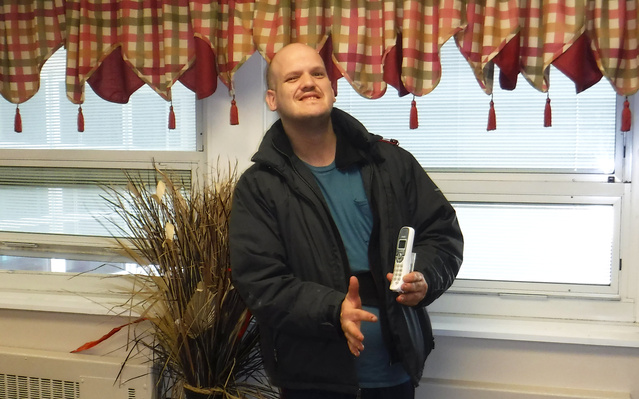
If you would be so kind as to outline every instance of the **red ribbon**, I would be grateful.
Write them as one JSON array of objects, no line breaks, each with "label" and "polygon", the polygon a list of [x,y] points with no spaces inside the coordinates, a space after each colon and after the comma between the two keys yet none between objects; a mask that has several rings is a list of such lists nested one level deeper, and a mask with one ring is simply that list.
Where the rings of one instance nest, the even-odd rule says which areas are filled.
[{"label": "red ribbon", "polygon": [[123,328],[127,326],[141,322],[147,320],[146,318],[140,318],[130,322],[118,327],[114,328],[108,333],[103,336],[97,340],[88,342],[84,344],[75,350],[71,351],[71,353],[78,353],[88,349],[92,348],[102,342],[109,338],[113,335],[118,332]]}]

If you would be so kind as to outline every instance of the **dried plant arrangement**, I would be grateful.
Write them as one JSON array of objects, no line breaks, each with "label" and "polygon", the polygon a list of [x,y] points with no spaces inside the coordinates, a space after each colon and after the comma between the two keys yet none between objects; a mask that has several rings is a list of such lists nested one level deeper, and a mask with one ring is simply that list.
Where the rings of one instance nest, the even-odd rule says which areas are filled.
[{"label": "dried plant arrangement", "polygon": [[126,307],[146,320],[131,327],[127,360],[146,352],[157,371],[161,398],[279,398],[277,390],[269,385],[263,371],[258,346],[258,331],[249,312],[231,283],[228,232],[233,189],[237,180],[236,167],[229,167],[227,172],[217,172],[204,183],[185,185],[172,179],[169,172],[158,170],[157,186],[150,186],[141,179],[128,175],[128,191],[108,189],[105,197],[121,222],[119,229],[128,239],[117,239],[125,255],[143,268],[144,273],[130,275],[134,287]]}]

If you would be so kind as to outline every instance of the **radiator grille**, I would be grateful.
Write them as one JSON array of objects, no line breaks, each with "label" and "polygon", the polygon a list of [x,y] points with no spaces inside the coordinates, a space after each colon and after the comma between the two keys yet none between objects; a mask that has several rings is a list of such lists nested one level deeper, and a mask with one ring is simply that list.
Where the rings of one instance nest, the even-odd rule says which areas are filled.
[{"label": "radiator grille", "polygon": [[148,364],[131,361],[122,368],[122,358],[118,357],[64,353],[32,349],[4,347],[0,346],[0,399],[155,399],[155,381]]},{"label": "radiator grille", "polygon": [[80,399],[80,386],[79,382],[59,380],[47,379],[35,377],[0,374],[0,399]]}]

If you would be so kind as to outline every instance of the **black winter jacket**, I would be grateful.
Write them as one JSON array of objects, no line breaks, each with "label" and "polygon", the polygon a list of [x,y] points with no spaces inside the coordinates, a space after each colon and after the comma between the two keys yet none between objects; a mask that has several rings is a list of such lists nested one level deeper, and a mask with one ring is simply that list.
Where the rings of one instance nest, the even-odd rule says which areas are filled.
[{"label": "black winter jacket", "polygon": [[[337,228],[312,173],[294,153],[282,127],[281,121],[277,121],[266,134],[253,159],[254,163],[239,179],[233,200],[230,231],[232,275],[234,283],[259,324],[261,336],[261,349],[266,370],[273,385],[295,389],[320,389],[355,393],[358,389],[355,360],[349,350],[338,318],[351,275],[345,250]],[[343,168],[359,163],[374,220],[369,249],[369,259],[378,292],[385,305],[380,311],[389,328],[392,356],[402,363],[415,385],[420,381],[426,358],[434,346],[431,326],[425,307],[441,295],[452,284],[462,262],[463,238],[453,208],[410,153],[393,143],[369,133],[358,121],[342,111],[333,109],[332,120],[337,137],[336,167]],[[415,270],[422,272],[428,284],[427,296],[417,307],[399,305],[384,276],[393,270],[395,247],[399,231],[404,224],[416,229],[414,251],[417,255]]]}]

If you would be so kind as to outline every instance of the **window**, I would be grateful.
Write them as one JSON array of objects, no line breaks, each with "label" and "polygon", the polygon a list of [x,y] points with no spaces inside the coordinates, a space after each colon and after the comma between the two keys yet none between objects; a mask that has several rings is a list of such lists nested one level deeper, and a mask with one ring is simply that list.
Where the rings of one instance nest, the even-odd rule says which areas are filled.
[{"label": "window", "polygon": [[[353,114],[370,130],[385,137],[398,139],[403,147],[410,151],[428,171],[440,171],[570,173],[587,173],[610,174],[615,173],[615,136],[616,96],[610,84],[603,79],[595,86],[577,95],[571,81],[552,67],[550,96],[552,108],[552,127],[542,127],[546,95],[532,88],[520,75],[516,91],[503,91],[496,87],[493,94],[497,118],[497,130],[486,132],[490,97],[479,88],[469,67],[457,49],[453,41],[449,40],[442,48],[443,77],[434,91],[425,96],[416,98],[420,124],[418,130],[409,130],[409,112],[412,96],[398,97],[394,88],[389,86],[384,98],[368,101],[357,95],[344,79],[340,79],[336,106]],[[495,77],[500,74],[496,66]]]},{"label": "window", "polygon": [[614,206],[610,204],[559,204],[457,203],[456,208],[463,230],[468,238],[466,251],[471,257],[471,267],[464,267],[459,275],[460,279],[562,284],[578,284],[608,286],[612,283],[611,262],[614,238]]},{"label": "window", "polygon": [[[434,92],[416,99],[419,116],[419,129],[410,130],[408,124],[412,96],[399,97],[391,86],[382,99],[372,101],[362,98],[342,78],[339,82],[336,106],[354,115],[372,132],[397,140],[422,164],[456,208],[465,238],[465,259],[456,282],[445,296],[432,305],[434,311],[456,313],[574,318],[634,319],[634,311],[628,300],[633,294],[623,282],[622,262],[628,219],[621,216],[630,209],[630,161],[626,157],[627,137],[617,131],[620,100],[606,79],[576,96],[573,83],[557,70],[551,69],[549,96],[552,108],[552,127],[542,127],[547,94],[535,90],[520,76],[515,91],[503,91],[496,86],[493,95],[497,119],[497,130],[486,131],[490,98],[480,89],[454,42],[450,40],[442,48],[443,77]],[[601,309],[593,312],[592,299],[598,299]],[[592,305],[575,308],[575,303]]]},{"label": "window", "polygon": [[126,186],[124,170],[137,176],[143,176],[152,185],[155,179],[153,163],[181,174],[180,179],[189,181],[204,159],[202,135],[198,129],[195,94],[177,82],[172,89],[172,103],[176,116],[176,130],[168,130],[169,104],[146,85],[133,94],[127,104],[110,103],[100,98],[86,85],[85,102],[82,106],[85,123],[85,132],[77,132],[78,107],[67,99],[65,89],[65,50],[60,48],[44,65],[41,75],[41,88],[34,97],[19,107],[23,123],[23,133],[15,133],[13,123],[16,106],[7,102],[0,103],[0,257],[0,269],[76,273],[84,272],[115,273],[132,269],[127,260],[116,255],[105,239],[113,234],[114,229],[109,225],[110,209],[103,195],[103,185]]}]

